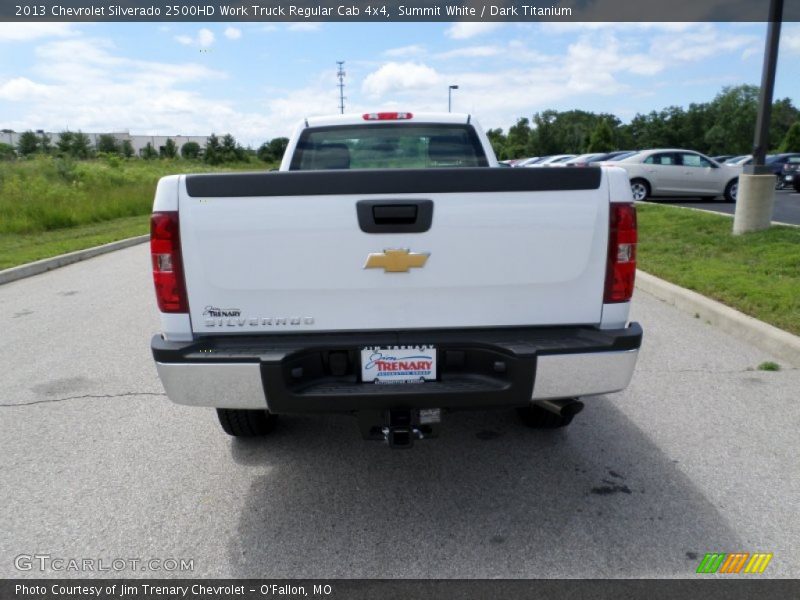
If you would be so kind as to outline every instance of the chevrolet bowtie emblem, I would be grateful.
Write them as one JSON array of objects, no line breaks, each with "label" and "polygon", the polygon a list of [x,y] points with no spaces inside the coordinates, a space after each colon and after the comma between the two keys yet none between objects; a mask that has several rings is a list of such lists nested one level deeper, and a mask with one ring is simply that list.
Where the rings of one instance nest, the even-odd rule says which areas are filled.
[{"label": "chevrolet bowtie emblem", "polygon": [[429,256],[429,253],[416,253],[412,252],[408,249],[387,249],[380,253],[370,253],[363,268],[365,269],[376,268],[383,268],[385,272],[409,272],[410,268],[423,268]]}]

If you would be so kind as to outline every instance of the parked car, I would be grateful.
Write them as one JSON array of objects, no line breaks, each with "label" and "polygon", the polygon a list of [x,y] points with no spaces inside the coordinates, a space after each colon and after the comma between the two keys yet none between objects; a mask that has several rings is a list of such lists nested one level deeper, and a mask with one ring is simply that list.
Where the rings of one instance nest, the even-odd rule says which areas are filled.
[{"label": "parked car", "polygon": [[798,179],[798,175],[800,172],[800,156],[793,156],[783,165],[783,169],[781,175],[781,183],[780,187],[790,187],[794,186],[797,190]]},{"label": "parked car", "polygon": [[800,160],[800,152],[785,152],[781,154],[775,154],[768,156],[764,163],[775,175],[775,187],[778,189],[783,189],[785,182],[783,175],[783,167],[787,164],[796,160]]},{"label": "parked car", "polygon": [[624,151],[616,151],[608,153],[604,155],[600,158],[592,161],[591,166],[595,166],[601,162],[613,162],[625,159],[639,152],[634,150],[626,150]]},{"label": "parked car", "polygon": [[559,163],[554,163],[558,166],[573,166],[584,167],[589,166],[590,163],[603,160],[606,155],[605,153],[588,153],[586,154],[582,154],[575,157]]},{"label": "parked car", "polygon": [[711,157],[713,160],[719,163],[723,163],[732,158],[735,158],[735,155],[721,155],[717,156]]},{"label": "parked car", "polygon": [[[783,166],[792,159],[795,158],[800,157],[800,153],[782,153],[778,154],[768,155],[765,158],[765,164],[776,177],[776,188],[779,189],[785,184],[783,177]],[[752,164],[752,155],[748,155],[736,164],[739,165],[744,166]]]},{"label": "parked car", "polygon": [[753,156],[751,155],[739,155],[731,158],[725,161],[725,164],[737,165],[742,163]]},{"label": "parked car", "polygon": [[526,167],[540,167],[549,166],[563,162],[576,157],[576,155],[572,154],[563,154],[559,155],[554,155],[543,158],[533,163],[524,165]]},{"label": "parked car", "polygon": [[512,165],[514,167],[522,167],[527,166],[536,162],[544,158],[536,156],[537,157],[532,157],[520,159],[516,160]]},{"label": "parked car", "polygon": [[738,189],[738,177],[742,170],[739,166],[719,164],[708,157],[695,151],[679,149],[655,149],[641,152],[620,161],[599,163],[603,165],[621,167],[627,171],[634,200],[640,201],[652,196],[697,196],[710,200],[722,195],[729,202],[735,202]]}]

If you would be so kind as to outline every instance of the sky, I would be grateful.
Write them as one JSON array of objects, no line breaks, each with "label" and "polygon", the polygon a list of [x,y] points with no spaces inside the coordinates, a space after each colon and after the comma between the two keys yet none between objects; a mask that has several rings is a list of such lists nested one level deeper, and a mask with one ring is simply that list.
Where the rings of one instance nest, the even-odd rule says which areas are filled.
[{"label": "sky", "polygon": [[[199,135],[231,133],[244,145],[256,146],[273,137],[290,135],[296,122],[305,117],[338,113],[337,60],[345,60],[346,112],[363,112],[389,108],[412,111],[446,111],[448,85],[459,85],[453,93],[453,111],[472,113],[485,128],[507,128],[519,118],[545,109],[611,112],[627,123],[636,113],[712,100],[723,86],[760,83],[766,27],[765,23],[315,23],[0,23],[0,129],[97,132],[128,131],[134,134]],[[784,24],[774,97],[788,97],[800,106],[800,23]]]}]

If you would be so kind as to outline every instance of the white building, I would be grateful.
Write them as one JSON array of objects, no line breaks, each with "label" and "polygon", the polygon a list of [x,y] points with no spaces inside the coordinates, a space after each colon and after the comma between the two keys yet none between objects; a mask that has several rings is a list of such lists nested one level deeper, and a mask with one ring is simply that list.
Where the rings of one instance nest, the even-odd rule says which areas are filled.
[{"label": "white building", "polygon": [[[172,139],[179,151],[184,144],[191,141],[199,144],[201,148],[205,148],[209,136],[165,135],[133,135],[127,132],[106,132],[120,142],[127,140],[131,143],[136,154],[150,142],[157,152],[160,147],[165,145],[168,138]],[[16,148],[22,132],[10,132],[6,130],[0,132],[0,143],[6,143]],[[34,130],[39,135],[48,135],[51,145],[55,146],[59,137],[60,132],[44,132],[40,130]],[[107,133],[94,133],[84,132],[95,147],[100,136]]]}]

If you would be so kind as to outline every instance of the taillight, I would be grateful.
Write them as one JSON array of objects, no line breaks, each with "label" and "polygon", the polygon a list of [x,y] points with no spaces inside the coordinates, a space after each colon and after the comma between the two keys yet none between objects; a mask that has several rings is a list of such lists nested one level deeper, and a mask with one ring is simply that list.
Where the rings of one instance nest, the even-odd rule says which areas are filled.
[{"label": "taillight", "polygon": [[409,112],[380,112],[376,113],[363,113],[363,119],[368,121],[377,120],[381,121],[384,120],[407,120],[413,118],[413,114]]},{"label": "taillight", "polygon": [[169,313],[188,313],[188,304],[183,271],[179,231],[179,219],[177,211],[154,212],[151,217],[151,256],[154,282],[159,311]]},{"label": "taillight", "polygon": [[604,303],[616,303],[629,301],[633,295],[636,265],[637,223],[634,204],[622,203],[610,203],[608,254],[604,296]]}]

